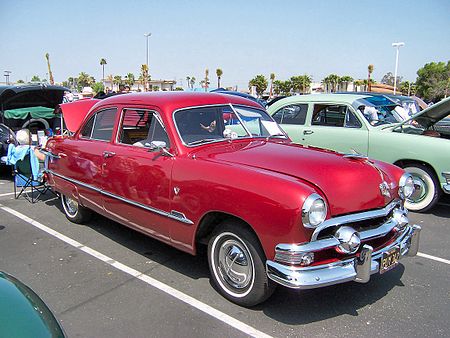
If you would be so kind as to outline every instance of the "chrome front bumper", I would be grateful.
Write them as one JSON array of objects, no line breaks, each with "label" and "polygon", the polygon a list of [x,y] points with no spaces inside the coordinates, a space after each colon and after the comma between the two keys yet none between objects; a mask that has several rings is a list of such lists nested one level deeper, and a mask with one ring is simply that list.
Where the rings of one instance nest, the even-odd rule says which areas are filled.
[{"label": "chrome front bumper", "polygon": [[306,289],[317,288],[350,281],[365,283],[370,280],[370,275],[379,272],[379,268],[380,260],[384,252],[396,247],[400,247],[400,259],[404,256],[415,256],[418,251],[419,242],[421,227],[417,225],[407,225],[394,242],[380,250],[375,252],[369,245],[364,245],[359,258],[354,258],[329,264],[309,267],[297,267],[268,260],[266,263],[266,269],[268,277],[274,281],[284,286],[299,289]]}]

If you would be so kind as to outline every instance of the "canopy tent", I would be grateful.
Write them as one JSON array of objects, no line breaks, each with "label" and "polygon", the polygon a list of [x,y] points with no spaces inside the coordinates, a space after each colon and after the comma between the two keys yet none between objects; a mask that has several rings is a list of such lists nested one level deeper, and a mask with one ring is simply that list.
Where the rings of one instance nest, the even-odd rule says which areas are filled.
[{"label": "canopy tent", "polygon": [[51,108],[40,106],[36,106],[38,107],[33,107],[21,108],[5,110],[4,113],[4,117],[8,119],[26,119],[30,117],[36,119],[40,118],[47,119],[51,119],[55,117],[54,110],[55,109]]}]

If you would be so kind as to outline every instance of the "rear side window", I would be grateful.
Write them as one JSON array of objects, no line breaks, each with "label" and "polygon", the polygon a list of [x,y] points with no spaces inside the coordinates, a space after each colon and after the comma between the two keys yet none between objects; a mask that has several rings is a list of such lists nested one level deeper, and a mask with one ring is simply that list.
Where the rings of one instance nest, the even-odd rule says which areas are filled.
[{"label": "rear side window", "polygon": [[[97,140],[109,141],[111,139],[116,116],[117,110],[116,108],[111,108],[99,112],[94,115],[92,131],[90,137],[91,138]],[[91,121],[90,119],[83,129],[87,128]],[[85,136],[84,134],[81,135]]]},{"label": "rear side window", "polygon": [[307,104],[292,104],[294,105],[289,105],[282,108],[275,113],[273,117],[276,122],[280,124],[287,124],[304,125],[305,123],[308,106]]},{"label": "rear side window", "polygon": [[356,128],[361,127],[361,124],[349,107],[345,105],[337,105],[315,104],[311,124],[321,126],[343,127],[347,127]]},{"label": "rear side window", "polygon": [[159,119],[156,114],[151,111],[146,110],[128,109],[123,110],[123,116],[122,125],[119,134],[119,143],[120,143],[143,147],[150,147],[152,141],[161,141],[166,143],[166,147],[170,147],[170,144],[168,136]]}]

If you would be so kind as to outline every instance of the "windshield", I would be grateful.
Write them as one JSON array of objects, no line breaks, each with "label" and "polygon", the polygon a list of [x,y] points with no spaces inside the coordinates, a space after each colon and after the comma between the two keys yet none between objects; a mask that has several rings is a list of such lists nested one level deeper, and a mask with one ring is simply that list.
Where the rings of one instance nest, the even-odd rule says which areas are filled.
[{"label": "windshield", "polygon": [[209,106],[180,110],[175,113],[174,118],[177,129],[183,141],[186,145],[196,145],[204,143],[229,139],[260,137],[268,138],[273,137],[287,138],[276,122],[263,110],[240,106],[225,105],[223,106]]},{"label": "windshield", "polygon": [[356,100],[352,104],[355,109],[359,110],[370,124],[374,126],[397,123],[401,122],[408,118],[409,118],[408,112],[402,107],[396,104],[389,99],[383,96],[374,96]]}]

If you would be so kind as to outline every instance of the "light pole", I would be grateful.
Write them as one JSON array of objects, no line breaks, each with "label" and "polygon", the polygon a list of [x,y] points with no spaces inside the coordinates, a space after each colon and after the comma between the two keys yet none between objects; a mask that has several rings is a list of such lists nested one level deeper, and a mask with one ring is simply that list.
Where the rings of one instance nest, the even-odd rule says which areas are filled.
[{"label": "light pole", "polygon": [[13,71],[6,70],[4,71],[5,81],[6,85],[9,85],[9,79],[10,75],[12,72]]},{"label": "light pole", "polygon": [[[144,35],[146,38],[146,60],[147,74],[146,76],[148,77],[148,73],[149,55],[149,38],[151,35],[150,31],[149,33],[144,33]],[[144,91],[148,90],[147,89],[147,78],[145,79],[144,80]]]},{"label": "light pole", "polygon": [[394,95],[396,95],[397,78],[398,66],[399,52],[399,48],[405,45],[405,43],[403,42],[394,42],[396,43],[392,43],[392,47],[396,48],[396,61],[395,66],[394,83]]},{"label": "light pole", "polygon": [[151,33],[145,33],[144,35],[146,38],[146,64],[148,68],[149,58],[149,38],[151,35]]}]

